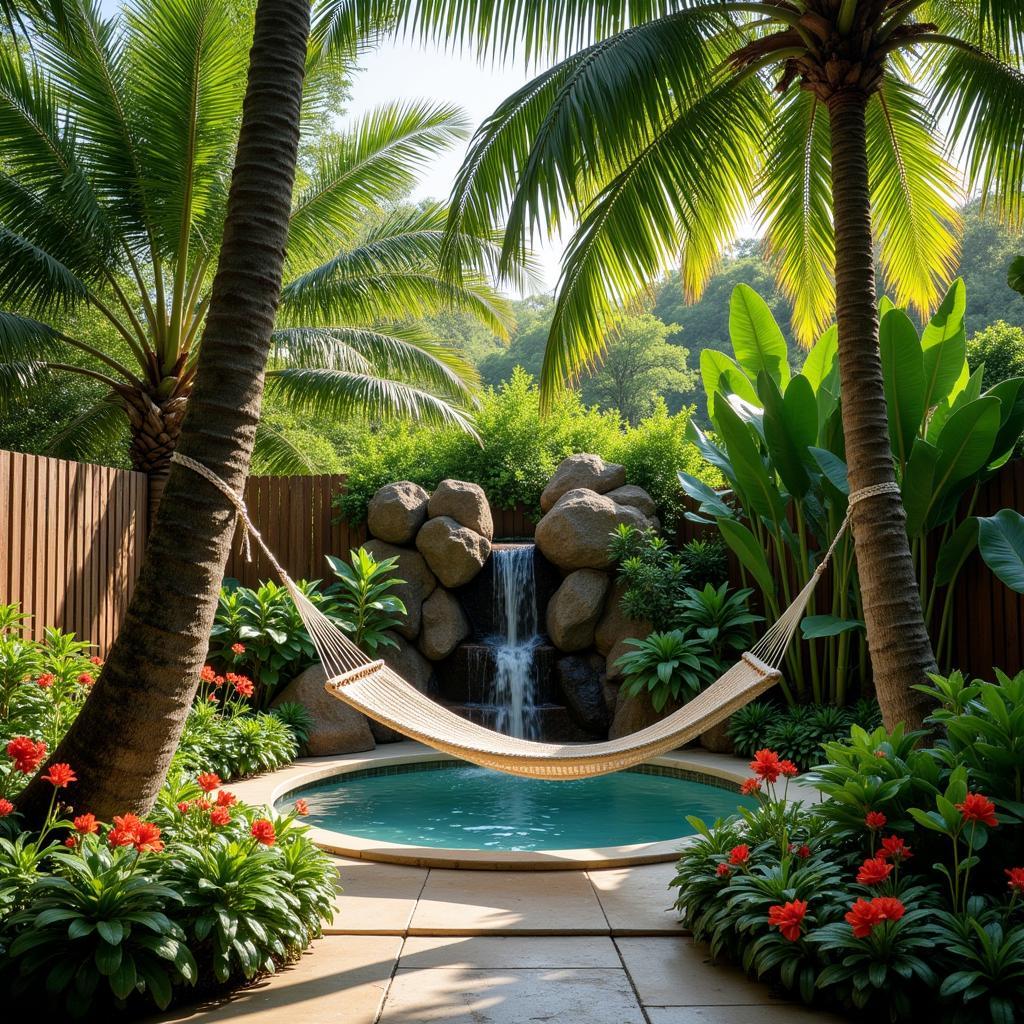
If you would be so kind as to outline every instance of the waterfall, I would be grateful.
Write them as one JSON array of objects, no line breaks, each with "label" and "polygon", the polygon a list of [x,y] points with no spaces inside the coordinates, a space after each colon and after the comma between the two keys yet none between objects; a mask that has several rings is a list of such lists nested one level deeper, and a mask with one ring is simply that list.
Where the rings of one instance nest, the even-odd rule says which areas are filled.
[{"label": "waterfall", "polygon": [[534,572],[534,544],[518,544],[497,546],[493,549],[494,607],[494,621],[498,631],[487,643],[493,648],[495,669],[492,686],[492,702],[497,708],[496,727],[498,731],[521,738],[536,739],[539,731],[536,710],[536,678],[535,651],[540,642]]}]

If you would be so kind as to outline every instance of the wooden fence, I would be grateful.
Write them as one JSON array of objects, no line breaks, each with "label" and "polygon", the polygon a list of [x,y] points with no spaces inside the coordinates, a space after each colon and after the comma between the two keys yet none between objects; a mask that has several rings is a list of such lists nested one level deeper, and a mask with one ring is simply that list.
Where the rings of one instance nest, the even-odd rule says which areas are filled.
[{"label": "wooden fence", "polygon": [[[145,541],[146,481],[140,474],[0,450],[0,604],[18,600],[33,617],[35,634],[48,624],[77,633],[105,651],[119,628],[138,570]],[[295,578],[325,578],[325,554],[343,555],[366,540],[365,528],[336,522],[332,499],[346,486],[344,474],[307,477],[251,477],[244,496],[253,522],[286,570]],[[975,553],[956,586],[953,664],[979,675],[990,675],[993,664],[1013,673],[1024,668],[1024,596],[1015,594],[998,581]],[[1024,512],[1024,458],[1007,465],[981,493],[975,511],[983,516],[1007,506]],[[235,540],[224,574],[252,587],[273,575],[265,558],[253,544],[253,562],[246,561]],[[535,525],[525,506],[510,509],[492,509],[496,538],[530,538]],[[706,528],[684,522],[677,539],[681,542],[706,532]]]},{"label": "wooden fence", "polygon": [[96,644],[102,653],[109,647],[120,625],[140,567],[146,532],[147,483],[144,474],[0,450],[0,603],[21,602],[23,611],[32,615],[31,634],[39,636],[45,626],[58,626]]}]

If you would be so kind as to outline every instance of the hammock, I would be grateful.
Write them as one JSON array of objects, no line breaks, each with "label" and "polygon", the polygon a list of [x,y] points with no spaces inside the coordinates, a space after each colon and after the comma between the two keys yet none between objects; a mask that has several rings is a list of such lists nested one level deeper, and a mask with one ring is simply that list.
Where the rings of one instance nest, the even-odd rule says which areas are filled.
[{"label": "hammock", "polygon": [[243,547],[249,557],[249,536],[255,538],[292,597],[325,670],[327,691],[372,719],[430,747],[478,765],[519,776],[559,780],[583,778],[625,770],[692,741],[773,686],[782,677],[779,667],[812,593],[850,519],[853,506],[864,498],[900,490],[893,482],[863,488],[850,495],[846,516],[832,543],[806,585],[755,646],[707,688],[674,713],[635,733],[605,742],[565,744],[535,742],[498,733],[464,719],[416,689],[381,660],[371,659],[301,592],[275,558],[251,522],[242,499],[206,466],[176,452],[172,460],[203,476],[233,503],[241,524]]}]

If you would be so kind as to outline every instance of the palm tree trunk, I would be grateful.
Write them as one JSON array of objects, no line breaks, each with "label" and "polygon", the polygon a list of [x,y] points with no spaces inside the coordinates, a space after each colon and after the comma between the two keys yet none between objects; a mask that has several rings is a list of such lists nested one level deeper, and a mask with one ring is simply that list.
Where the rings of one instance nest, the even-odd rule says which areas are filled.
[{"label": "palm tree trunk", "polygon": [[[860,88],[836,91],[828,100],[832,143],[832,182],[836,253],[837,314],[842,411],[850,492],[895,480],[889,436],[879,346],[865,121],[867,96]],[[922,724],[922,698],[911,687],[937,668],[924,620],[905,525],[905,513],[899,495],[889,493],[867,499],[854,506],[852,526],[875,689],[887,729],[901,722],[914,729]]]},{"label": "palm tree trunk", "polygon": [[137,390],[124,398],[124,402],[131,430],[130,456],[133,469],[145,473],[148,481],[148,515],[150,524],[155,524],[156,512],[165,489],[171,466],[171,458],[178,444],[184,416],[188,406],[187,396],[179,395],[159,403],[148,394]]},{"label": "palm tree trunk", "polygon": [[[66,792],[76,808],[109,820],[114,813],[148,811],[163,782],[197,687],[236,517],[216,487],[176,465],[169,474],[159,516],[149,540],[141,574],[120,633],[83,710],[49,760],[71,763],[80,780]],[[179,449],[215,470],[234,490],[243,489],[260,409],[266,359],[280,292],[299,137],[299,123],[310,10],[309,0],[258,0],[243,115],[218,268],[203,337],[195,383],[181,433]],[[29,822],[39,823],[51,788],[37,778],[18,801]]]}]

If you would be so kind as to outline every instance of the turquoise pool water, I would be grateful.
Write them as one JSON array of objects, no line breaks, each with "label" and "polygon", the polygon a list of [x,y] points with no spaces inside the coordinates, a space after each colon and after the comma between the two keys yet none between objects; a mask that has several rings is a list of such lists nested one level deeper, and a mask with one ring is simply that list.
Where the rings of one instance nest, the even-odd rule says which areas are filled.
[{"label": "turquoise pool water", "polygon": [[[685,816],[696,815],[710,821],[735,812],[739,805],[754,806],[754,801],[727,789],[682,778],[631,771],[590,779],[558,782],[518,778],[474,766],[439,766],[431,769],[340,777],[301,791],[310,808],[308,823],[359,837],[417,846],[506,851],[535,851],[615,846],[658,841],[693,834]],[[291,806],[297,794],[293,793],[278,803],[283,811]]]}]

